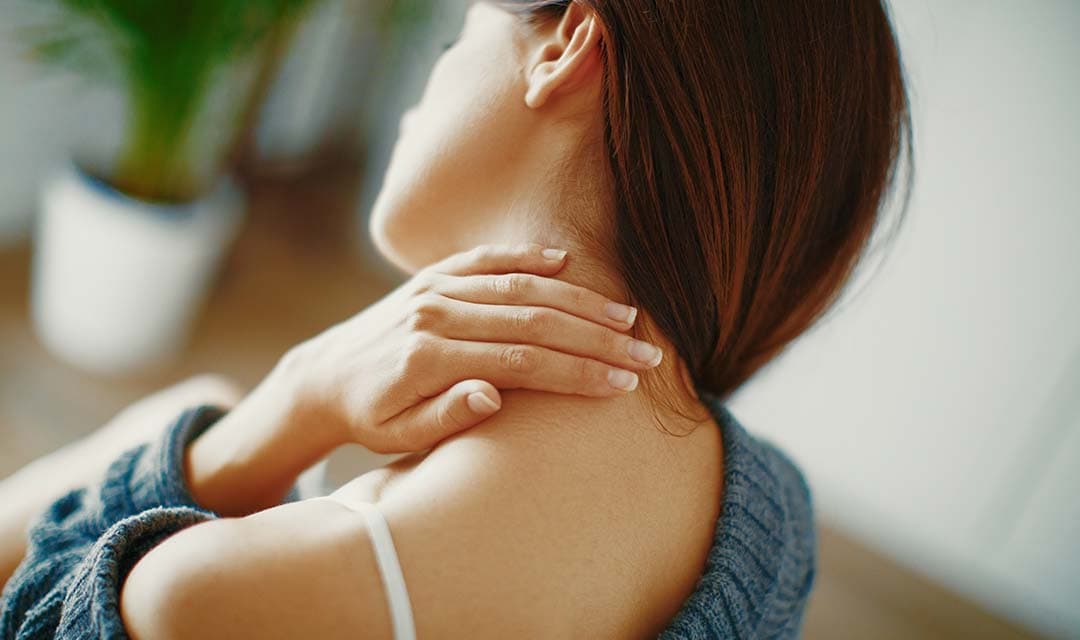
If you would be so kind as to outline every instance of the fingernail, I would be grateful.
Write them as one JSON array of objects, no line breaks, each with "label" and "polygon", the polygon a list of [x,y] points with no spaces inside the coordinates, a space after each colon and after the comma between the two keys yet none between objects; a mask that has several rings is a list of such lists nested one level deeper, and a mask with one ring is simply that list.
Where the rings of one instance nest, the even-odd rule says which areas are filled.
[{"label": "fingernail", "polygon": [[495,413],[500,408],[498,404],[483,392],[473,392],[467,396],[467,404],[471,410],[478,414],[486,415]]},{"label": "fingernail", "polygon": [[627,345],[627,350],[630,356],[635,360],[653,367],[657,366],[661,362],[663,354],[660,349],[648,343],[636,340],[630,340]]},{"label": "fingernail", "polygon": [[565,250],[549,249],[545,249],[541,252],[543,257],[547,260],[556,262],[561,261],[566,257],[567,253]]},{"label": "fingernail", "polygon": [[618,369],[613,369],[609,371],[608,378],[609,384],[613,387],[625,391],[632,391],[636,389],[639,380],[637,375],[629,371]]},{"label": "fingernail", "polygon": [[612,302],[605,305],[605,312],[608,317],[615,321],[632,325],[636,319],[637,313],[636,308]]}]

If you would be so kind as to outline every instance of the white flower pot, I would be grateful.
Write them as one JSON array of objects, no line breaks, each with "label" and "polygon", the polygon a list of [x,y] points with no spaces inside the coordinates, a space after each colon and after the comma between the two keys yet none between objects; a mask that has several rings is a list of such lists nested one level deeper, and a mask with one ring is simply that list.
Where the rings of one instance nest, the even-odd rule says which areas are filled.
[{"label": "white flower pot", "polygon": [[243,213],[244,198],[227,178],[205,198],[185,205],[158,205],[135,200],[70,166],[45,182],[35,242],[32,310],[35,327],[42,342],[57,357],[87,371],[108,374],[133,373],[165,362],[185,345],[191,325],[218,270],[221,259],[233,239]]}]

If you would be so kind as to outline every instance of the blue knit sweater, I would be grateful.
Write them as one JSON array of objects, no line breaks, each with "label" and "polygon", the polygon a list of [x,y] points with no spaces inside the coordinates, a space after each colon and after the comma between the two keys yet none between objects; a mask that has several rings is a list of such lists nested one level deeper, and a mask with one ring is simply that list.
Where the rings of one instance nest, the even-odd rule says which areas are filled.
[{"label": "blue knit sweater", "polygon": [[[186,527],[218,517],[195,503],[184,484],[182,460],[185,446],[222,416],[219,410],[204,407],[183,413],[158,442],[131,450],[114,461],[101,484],[69,493],[54,503],[31,529],[27,555],[3,592],[0,629],[3,639],[73,638],[127,638],[119,613],[119,589],[136,561],[167,537]],[[808,488],[798,470],[776,449],[750,436],[718,402],[709,403],[724,436],[724,497],[714,543],[695,591],[661,636],[663,640],[728,638],[745,639],[797,637],[814,574],[815,538]]]}]

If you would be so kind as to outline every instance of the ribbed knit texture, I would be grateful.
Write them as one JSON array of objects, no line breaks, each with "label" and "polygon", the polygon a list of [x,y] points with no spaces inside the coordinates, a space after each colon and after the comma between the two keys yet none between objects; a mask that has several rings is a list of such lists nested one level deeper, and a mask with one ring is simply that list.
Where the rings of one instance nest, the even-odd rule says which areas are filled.
[{"label": "ribbed knit texture", "polygon": [[185,446],[224,414],[216,409],[205,407],[186,412],[154,443],[142,445],[123,454],[111,464],[103,481],[95,487],[76,490],[57,500],[30,530],[27,555],[4,589],[0,625],[3,639],[34,640],[45,638],[127,638],[119,613],[119,588],[138,559],[170,535],[189,526],[217,517],[198,506],[188,491],[182,474]]},{"label": "ribbed knit texture", "polygon": [[[74,491],[55,502],[31,529],[27,556],[4,590],[0,620],[2,639],[77,638],[127,638],[119,612],[120,587],[137,560],[166,538],[184,528],[217,517],[194,503],[183,478],[183,455],[186,445],[221,417],[221,412],[208,406],[185,412],[158,442],[133,449],[113,462],[104,481],[95,487]],[[660,637],[664,640],[729,638],[744,639],[797,637],[814,574],[815,540],[808,488],[798,470],[774,448],[751,437],[718,401],[708,402],[722,431],[724,446],[724,497],[714,543],[695,591]]]},{"label": "ribbed knit texture", "polygon": [[706,398],[715,420],[722,430],[724,447],[724,496],[713,544],[697,587],[669,626],[659,637],[663,640],[798,638],[800,634],[802,618],[815,574],[816,540],[809,490],[799,470],[776,447],[750,436],[719,401]]}]

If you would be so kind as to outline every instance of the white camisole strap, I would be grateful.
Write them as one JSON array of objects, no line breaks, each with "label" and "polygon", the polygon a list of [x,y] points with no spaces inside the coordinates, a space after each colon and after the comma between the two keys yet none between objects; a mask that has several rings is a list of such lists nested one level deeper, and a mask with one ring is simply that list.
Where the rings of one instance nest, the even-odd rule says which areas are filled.
[{"label": "white camisole strap", "polygon": [[403,575],[387,521],[376,504],[364,503],[356,506],[365,519],[374,552],[389,606],[395,640],[415,640],[416,636],[411,604]]}]

